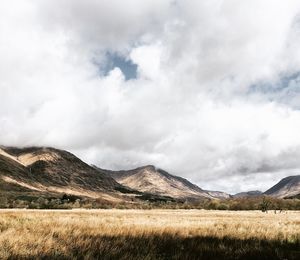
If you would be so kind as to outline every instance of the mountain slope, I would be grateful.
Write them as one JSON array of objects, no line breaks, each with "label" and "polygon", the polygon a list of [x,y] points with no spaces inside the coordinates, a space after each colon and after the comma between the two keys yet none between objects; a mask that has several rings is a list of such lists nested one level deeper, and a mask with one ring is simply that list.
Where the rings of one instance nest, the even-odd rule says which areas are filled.
[{"label": "mountain slope", "polygon": [[295,175],[297,176],[291,176],[284,178],[281,180],[275,185],[263,193],[274,197],[282,198],[294,196],[299,194],[300,192],[300,175]]},{"label": "mountain slope", "polygon": [[37,188],[33,177],[26,167],[20,164],[13,159],[5,156],[0,152],[0,205],[9,204],[6,199],[12,199],[12,202],[21,198],[29,198],[50,197],[59,197],[59,194]]},{"label": "mountain slope", "polygon": [[232,197],[233,196],[225,192],[217,191],[213,191],[205,190],[205,192],[207,192],[211,197],[221,199],[228,199]]},{"label": "mountain slope", "polygon": [[263,194],[261,191],[257,190],[253,191],[251,191],[236,193],[238,194],[233,195],[234,198],[242,198],[251,197],[255,197],[259,196]]},{"label": "mountain slope", "polygon": [[209,191],[202,190],[202,189],[183,178],[176,176],[170,174],[165,171],[158,169],[151,165],[146,166],[135,169],[126,171],[105,171],[111,175],[115,180],[121,184],[136,190],[143,192],[159,195],[165,196],[169,196],[175,198],[218,198],[225,195],[223,193],[215,192],[210,193]]},{"label": "mountain slope", "polygon": [[117,199],[120,190],[126,189],[107,174],[100,172],[82,161],[71,153],[53,148],[46,148],[32,147],[23,149],[10,147],[0,147],[0,180],[8,185],[14,185],[35,191],[46,192],[65,193],[95,198],[100,197],[112,200]]},{"label": "mountain slope", "polygon": [[19,164],[13,160],[9,158],[6,158],[4,155],[0,154],[0,191],[3,192],[26,192],[34,190],[36,190],[35,188],[31,186],[31,182],[27,180],[27,184],[20,185],[17,183],[22,183],[22,180],[28,176],[30,174],[25,167]]}]

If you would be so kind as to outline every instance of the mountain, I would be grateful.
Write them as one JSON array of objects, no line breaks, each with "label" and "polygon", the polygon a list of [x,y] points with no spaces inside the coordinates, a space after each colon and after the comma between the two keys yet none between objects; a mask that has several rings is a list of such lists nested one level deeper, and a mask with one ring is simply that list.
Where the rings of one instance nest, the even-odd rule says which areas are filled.
[{"label": "mountain", "polygon": [[141,192],[159,195],[164,196],[168,196],[174,198],[180,199],[219,198],[223,198],[227,196],[226,193],[218,192],[214,192],[206,191],[193,184],[184,178],[172,175],[165,171],[157,168],[151,165],[146,166],[126,171],[110,171],[101,169],[109,174],[118,182],[123,185],[129,187],[133,189]]},{"label": "mountain", "polygon": [[300,175],[295,175],[297,176],[291,176],[284,178],[281,180],[275,185],[263,193],[266,195],[267,195],[280,198],[284,198],[296,196],[300,194]]},{"label": "mountain", "polygon": [[205,190],[205,192],[207,192],[211,197],[221,199],[227,199],[232,198],[232,195],[229,194],[225,192],[217,191],[213,191]]},{"label": "mountain", "polygon": [[233,195],[234,198],[240,198],[253,197],[257,197],[262,195],[263,193],[261,191],[257,190],[253,191],[251,191],[236,193],[238,194]]},{"label": "mountain", "polygon": [[56,149],[47,147],[36,147],[24,148],[6,147],[0,146],[0,192],[6,191],[10,193],[14,191],[19,192],[52,193],[50,194],[60,193],[64,193],[92,198],[96,198],[100,197],[109,200],[119,200],[123,199],[121,195],[123,191],[130,193],[131,191],[117,182],[107,174],[98,171],[94,168],[82,161],[74,155],[66,151]]}]

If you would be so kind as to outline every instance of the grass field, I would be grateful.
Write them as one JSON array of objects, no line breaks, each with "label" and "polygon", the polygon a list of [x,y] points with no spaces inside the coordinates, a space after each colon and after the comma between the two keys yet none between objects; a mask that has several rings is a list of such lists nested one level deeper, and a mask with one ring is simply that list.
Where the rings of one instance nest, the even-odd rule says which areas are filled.
[{"label": "grass field", "polygon": [[60,211],[0,210],[0,259],[30,259],[34,258],[45,259],[300,259],[300,212],[290,211],[274,215],[274,212],[264,213],[256,211],[216,211],[194,210],[82,210]]}]

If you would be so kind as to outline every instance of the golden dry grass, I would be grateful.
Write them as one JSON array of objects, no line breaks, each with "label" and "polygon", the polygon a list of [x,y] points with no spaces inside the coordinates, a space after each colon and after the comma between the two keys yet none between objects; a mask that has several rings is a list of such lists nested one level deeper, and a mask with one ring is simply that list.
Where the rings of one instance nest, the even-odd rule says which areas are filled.
[{"label": "golden dry grass", "polygon": [[279,214],[250,211],[237,212],[229,211],[180,210],[87,210],[53,211],[13,210],[0,210],[0,259],[29,259],[36,258],[53,259],[57,258],[64,259],[299,259],[300,233],[300,213],[291,211]]}]

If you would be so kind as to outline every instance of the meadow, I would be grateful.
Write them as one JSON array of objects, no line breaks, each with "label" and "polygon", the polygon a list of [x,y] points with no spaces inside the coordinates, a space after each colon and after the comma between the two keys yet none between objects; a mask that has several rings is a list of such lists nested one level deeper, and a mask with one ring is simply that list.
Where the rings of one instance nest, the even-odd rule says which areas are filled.
[{"label": "meadow", "polygon": [[114,209],[89,210],[0,210],[0,259],[156,259],[300,259],[300,212],[294,211],[288,211],[280,213],[272,211],[265,213],[258,211],[230,211],[196,210],[121,210]]}]

